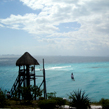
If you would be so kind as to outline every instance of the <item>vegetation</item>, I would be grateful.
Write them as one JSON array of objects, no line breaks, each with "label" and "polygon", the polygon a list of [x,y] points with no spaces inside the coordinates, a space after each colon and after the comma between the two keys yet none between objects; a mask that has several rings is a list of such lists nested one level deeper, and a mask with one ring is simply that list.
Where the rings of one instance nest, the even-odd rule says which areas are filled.
[{"label": "vegetation", "polygon": [[32,100],[32,103],[27,105],[28,104],[22,104],[22,101],[17,101],[17,104],[15,100],[9,99],[10,100],[6,100],[8,101],[8,105],[5,106],[5,108],[16,109],[37,109],[38,108],[37,101]]},{"label": "vegetation", "polygon": [[[29,99],[33,99],[31,100],[35,99],[35,94],[37,98],[38,97],[42,96],[42,90],[39,90],[41,89],[37,87],[39,86],[30,86],[28,87],[21,87],[17,89],[19,90],[15,90],[17,91],[13,94],[16,96],[16,98],[19,93],[19,91],[22,95],[23,99],[28,100]],[[31,95],[30,93],[31,91]]]},{"label": "vegetation", "polygon": [[[58,97],[52,97],[52,98],[45,100],[39,100],[38,105],[41,109],[53,109],[56,107],[59,107],[57,108],[61,107],[61,106],[66,104],[66,100],[62,99],[64,98]],[[47,108],[47,107],[48,107],[49,108]]]},{"label": "vegetation", "polygon": [[70,106],[75,107],[78,109],[87,109],[89,107],[90,109],[90,101],[87,94],[86,96],[84,91],[83,93],[81,90],[77,90],[79,91],[73,91],[73,93],[70,93],[69,99],[70,98],[71,99]]},{"label": "vegetation", "polygon": [[53,92],[47,93],[47,98],[49,99],[53,99],[51,98],[56,97],[56,92],[55,91]]},{"label": "vegetation", "polygon": [[5,93],[0,89],[0,108],[4,108],[7,104]]},{"label": "vegetation", "polygon": [[55,98],[51,98],[56,101],[56,105],[59,107],[61,107],[61,106],[66,104],[66,100],[62,99],[64,98],[58,97],[53,97]]},{"label": "vegetation", "polygon": [[109,109],[109,99],[104,99],[102,98],[99,102],[101,103],[102,107],[102,109]]},{"label": "vegetation", "polygon": [[[57,108],[57,107],[62,109],[62,105],[66,105],[66,104],[71,106],[72,107],[76,107],[76,109],[85,109],[90,108],[90,104],[95,105],[102,105],[102,109],[109,109],[109,99],[103,99],[103,98],[98,102],[90,102],[89,97],[88,99],[88,95],[86,95],[84,91],[80,90],[76,91],[72,91],[74,92],[70,93],[69,98],[70,100],[69,101],[65,100],[64,99],[60,97],[56,97],[56,92],[51,92],[47,94],[48,99],[44,99],[44,97],[41,97],[42,93],[41,94],[41,90],[40,90],[36,87],[29,87],[29,89],[27,88],[21,88],[22,90],[22,95],[24,98],[24,100],[20,100],[20,99],[14,97],[14,98],[7,99],[6,96],[5,92],[3,92],[0,88],[0,108],[17,108],[15,109],[21,108],[34,109],[32,108],[38,109],[36,108],[45,109],[53,109]],[[28,97],[27,93],[28,94],[31,89],[33,95],[36,93],[36,96],[40,98],[37,100],[35,100],[31,99],[31,102],[32,103],[28,103],[28,99],[29,101],[30,99],[26,98]],[[25,99],[25,103],[23,103],[24,101]],[[34,97],[34,96],[31,97],[35,98]],[[27,106],[27,102],[28,104]]]},{"label": "vegetation", "polygon": [[40,109],[54,109],[56,105],[56,100],[50,99],[46,99],[48,100],[40,100],[38,103],[39,108],[40,106]]},{"label": "vegetation", "polygon": [[14,97],[10,99],[12,99],[16,101],[16,102],[19,101],[19,96],[18,96],[20,92],[20,95],[22,95],[22,102],[20,103],[24,104],[29,105],[27,104],[32,104],[32,100],[35,100],[36,97],[41,97],[42,95],[42,89],[41,91],[39,87],[38,89],[38,86],[33,87],[35,86],[30,86],[28,87],[21,87],[17,89],[13,96]]}]

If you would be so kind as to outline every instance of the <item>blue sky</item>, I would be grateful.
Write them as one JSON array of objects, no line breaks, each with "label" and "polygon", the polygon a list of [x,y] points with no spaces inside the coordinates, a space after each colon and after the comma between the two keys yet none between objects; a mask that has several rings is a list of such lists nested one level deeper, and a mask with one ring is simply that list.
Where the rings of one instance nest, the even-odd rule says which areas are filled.
[{"label": "blue sky", "polygon": [[14,55],[20,54],[20,55],[27,51],[31,53],[29,54],[36,55],[58,55],[79,56],[109,56],[109,1],[107,0],[53,0],[0,0],[0,55],[5,54],[16,54]]}]

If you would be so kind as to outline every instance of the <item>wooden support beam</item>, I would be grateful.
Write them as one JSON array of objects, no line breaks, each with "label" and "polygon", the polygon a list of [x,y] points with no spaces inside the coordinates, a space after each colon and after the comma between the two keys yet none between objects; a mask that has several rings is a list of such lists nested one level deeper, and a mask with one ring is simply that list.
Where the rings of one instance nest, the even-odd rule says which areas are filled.
[{"label": "wooden support beam", "polygon": [[43,77],[43,75],[37,75],[34,77]]},{"label": "wooden support beam", "polygon": [[46,83],[45,74],[44,62],[44,58],[43,60],[43,76],[44,88],[44,98],[47,99],[46,87]]}]

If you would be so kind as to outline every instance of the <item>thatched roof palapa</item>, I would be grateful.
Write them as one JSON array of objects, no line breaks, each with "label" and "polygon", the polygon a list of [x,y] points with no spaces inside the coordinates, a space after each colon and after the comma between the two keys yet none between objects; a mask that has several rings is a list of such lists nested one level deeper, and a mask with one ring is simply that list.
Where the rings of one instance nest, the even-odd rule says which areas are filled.
[{"label": "thatched roof palapa", "polygon": [[25,52],[16,62],[16,66],[23,65],[39,65],[38,61],[27,52]]}]

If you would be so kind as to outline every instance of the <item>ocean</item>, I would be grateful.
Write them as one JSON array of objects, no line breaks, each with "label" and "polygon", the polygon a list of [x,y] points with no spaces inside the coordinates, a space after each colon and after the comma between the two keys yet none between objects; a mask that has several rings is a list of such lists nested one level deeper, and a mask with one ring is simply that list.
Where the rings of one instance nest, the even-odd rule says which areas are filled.
[{"label": "ocean", "polygon": [[[109,57],[94,57],[76,56],[34,56],[40,64],[41,65],[36,66],[36,75],[41,75],[42,73],[43,64],[42,60],[44,59],[45,64],[46,82],[47,91],[48,93],[52,92],[56,92],[56,96],[66,98],[68,98],[68,96],[71,92],[80,90],[85,91],[86,95],[87,94],[91,101],[98,101],[102,98],[109,99]],[[4,90],[10,90],[18,74],[18,70],[19,70],[18,66],[16,66],[16,62],[19,57],[20,59],[20,56],[0,56],[0,88],[2,88]],[[37,76],[36,83],[39,86],[41,84],[42,78]],[[74,75],[75,80],[74,82],[71,78],[71,73],[75,74]],[[32,81],[31,84],[33,84]]]}]

